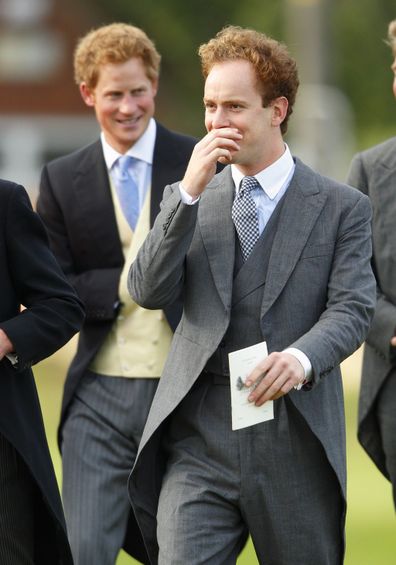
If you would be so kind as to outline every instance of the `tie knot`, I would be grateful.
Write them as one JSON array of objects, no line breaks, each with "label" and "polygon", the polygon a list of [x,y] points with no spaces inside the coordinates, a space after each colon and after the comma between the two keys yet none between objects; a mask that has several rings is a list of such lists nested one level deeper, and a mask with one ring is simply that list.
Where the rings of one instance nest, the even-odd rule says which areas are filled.
[{"label": "tie knot", "polygon": [[246,176],[242,178],[241,187],[241,192],[245,193],[249,193],[253,190],[260,186],[259,182],[257,180],[254,176]]},{"label": "tie knot", "polygon": [[128,176],[129,170],[130,167],[134,159],[132,156],[128,155],[123,155],[117,159],[116,163],[115,172],[118,177],[122,179]]}]

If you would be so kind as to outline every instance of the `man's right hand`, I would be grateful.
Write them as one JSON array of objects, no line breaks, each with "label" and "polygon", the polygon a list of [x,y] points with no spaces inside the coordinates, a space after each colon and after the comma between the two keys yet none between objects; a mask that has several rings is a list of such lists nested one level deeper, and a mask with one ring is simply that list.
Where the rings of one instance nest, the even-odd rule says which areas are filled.
[{"label": "man's right hand", "polygon": [[219,160],[222,164],[226,164],[232,161],[232,154],[240,149],[238,142],[243,138],[236,128],[221,128],[219,129],[213,129],[202,139],[196,145],[193,151],[184,177],[181,183],[183,188],[191,197],[195,198],[199,196],[216,173],[216,165]]},{"label": "man's right hand", "polygon": [[0,328],[0,360],[1,360],[8,354],[12,352],[14,348],[12,343],[9,339],[6,333]]}]

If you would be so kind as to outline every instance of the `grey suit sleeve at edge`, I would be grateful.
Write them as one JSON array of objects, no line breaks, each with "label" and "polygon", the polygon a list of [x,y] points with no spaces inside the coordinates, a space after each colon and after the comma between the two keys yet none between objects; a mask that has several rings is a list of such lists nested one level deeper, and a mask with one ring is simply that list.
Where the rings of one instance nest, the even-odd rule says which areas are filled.
[{"label": "grey suit sleeve at edge", "polygon": [[365,169],[362,155],[358,152],[352,159],[347,177],[347,184],[359,190],[364,194],[368,195],[368,184],[367,173]]},{"label": "grey suit sleeve at edge", "polygon": [[[396,323],[396,306],[388,300],[386,296],[382,293],[381,289],[378,285],[377,290],[377,301],[374,316],[366,339],[367,343],[389,362],[396,362],[396,349],[390,345],[390,338],[395,335]],[[365,194],[369,195],[369,182],[363,154],[359,153],[353,157],[347,179],[348,184],[356,188]]]}]

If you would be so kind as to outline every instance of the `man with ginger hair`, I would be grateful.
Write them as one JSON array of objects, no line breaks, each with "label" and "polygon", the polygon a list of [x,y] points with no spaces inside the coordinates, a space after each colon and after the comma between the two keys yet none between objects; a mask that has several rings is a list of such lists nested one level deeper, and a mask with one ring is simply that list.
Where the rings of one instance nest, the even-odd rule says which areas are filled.
[{"label": "man with ginger hair", "polygon": [[[147,421],[129,483],[130,497],[152,564],[234,564],[250,532],[259,562],[269,565],[339,565],[343,562],[346,498],[345,430],[340,363],[364,341],[375,305],[375,280],[370,266],[371,246],[369,199],[352,188],[320,175],[292,156],[283,139],[298,87],[297,67],[284,45],[254,30],[229,25],[199,49],[205,81],[204,98],[206,135],[195,147],[182,181],[166,187],[160,213],[131,267],[127,285],[135,301],[148,308],[160,308],[182,295],[183,311]],[[239,357],[239,372],[230,371],[229,357]],[[216,162],[229,164],[216,176]]]},{"label": "man with ginger hair", "polygon": [[[396,275],[396,241],[394,225],[396,210],[396,136],[354,156],[348,176],[348,183],[359,189],[370,198],[373,208],[373,267],[377,282],[377,303],[372,325],[365,343],[359,399],[359,414],[358,437],[361,444],[382,473],[392,483],[393,499],[396,509],[396,444],[395,440],[396,428],[396,289],[395,285]],[[396,19],[388,23],[388,41],[392,51],[393,94],[396,98]]]},{"label": "man with ginger hair", "polygon": [[101,129],[101,137],[89,146],[46,164],[42,173],[37,209],[47,227],[52,248],[60,263],[85,305],[86,320],[80,334],[77,352],[71,363],[65,384],[59,433],[63,470],[63,500],[70,541],[76,565],[109,565],[114,563],[122,546],[142,561],[146,561],[146,554],[129,505],[126,485],[129,472],[132,467],[143,428],[175,327],[180,317],[180,306],[169,304],[164,310],[148,311],[138,306],[127,293],[125,265],[129,265],[157,215],[164,186],[182,177],[195,142],[193,138],[171,132],[153,119],[159,76],[160,57],[153,43],[140,28],[121,23],[114,23],[91,31],[78,42],[74,60],[75,78],[84,102],[94,110]]}]

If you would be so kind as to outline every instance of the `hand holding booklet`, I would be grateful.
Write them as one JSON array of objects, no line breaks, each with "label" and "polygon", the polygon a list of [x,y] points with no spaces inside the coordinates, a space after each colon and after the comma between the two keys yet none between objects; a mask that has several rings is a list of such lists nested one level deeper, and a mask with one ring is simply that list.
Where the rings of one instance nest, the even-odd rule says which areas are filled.
[{"label": "hand holding booklet", "polygon": [[248,397],[253,387],[246,387],[244,384],[247,377],[250,373],[268,354],[267,345],[265,341],[249,347],[229,353],[230,382],[231,396],[232,422],[232,430],[236,430],[257,424],[274,418],[273,411],[273,401],[268,401],[261,406],[256,406],[255,404],[248,401]]}]

